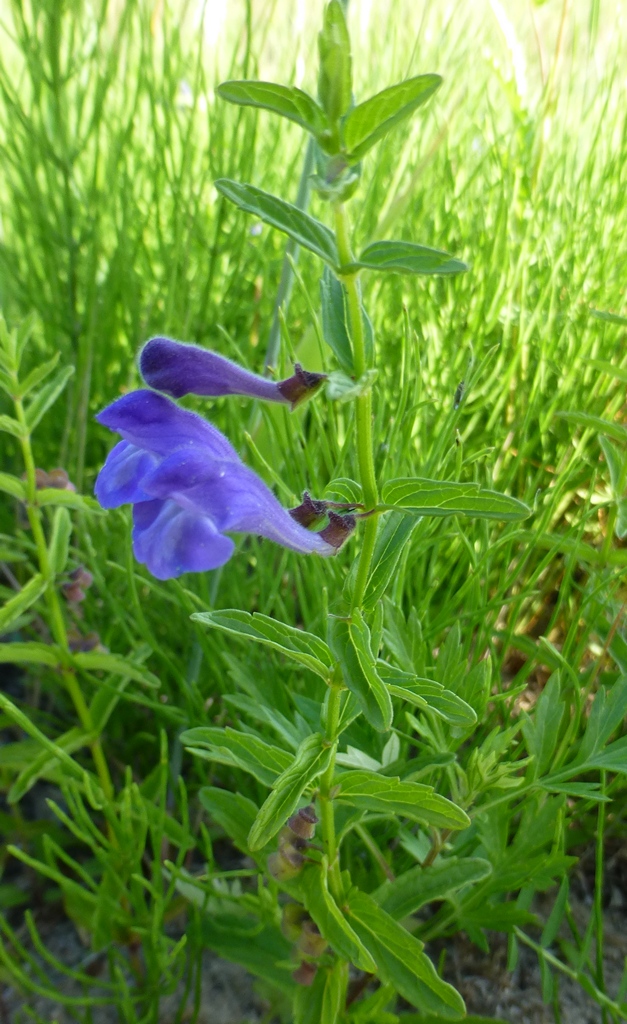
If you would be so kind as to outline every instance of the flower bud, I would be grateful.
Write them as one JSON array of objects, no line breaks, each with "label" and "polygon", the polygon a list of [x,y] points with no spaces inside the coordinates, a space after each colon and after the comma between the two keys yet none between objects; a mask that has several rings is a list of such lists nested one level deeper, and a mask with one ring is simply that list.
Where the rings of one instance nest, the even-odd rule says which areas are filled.
[{"label": "flower bud", "polygon": [[68,642],[70,649],[73,653],[82,652],[89,652],[101,646],[100,638],[97,632],[90,632],[84,636],[80,634],[75,630],[68,631]]},{"label": "flower bud", "polygon": [[293,980],[299,985],[306,987],[311,986],[315,978],[317,971],[317,965],[304,961],[299,966],[293,973],[292,976]]},{"label": "flower bud", "polygon": [[295,814],[288,819],[288,826],[295,835],[304,840],[309,840],[313,838],[318,819],[311,804],[306,807],[301,809]]},{"label": "flower bud", "polygon": [[304,908],[296,903],[287,903],[283,909],[281,925],[281,930],[286,939],[291,942],[296,942],[300,937],[303,923],[307,918],[307,914]]},{"label": "flower bud", "polygon": [[330,510],[328,513],[329,520],[328,524],[319,534],[328,544],[337,549],[339,549],[355,528],[356,522],[356,517],[351,514],[347,514],[341,515]]},{"label": "flower bud", "polygon": [[279,392],[291,405],[292,410],[317,392],[327,378],[326,374],[304,370],[300,364],[296,362],[293,376],[277,383],[277,388]]},{"label": "flower bud", "polygon": [[307,956],[318,957],[322,955],[327,948],[328,944],[325,938],[321,935],[319,929],[312,920],[308,919],[303,922],[301,932],[297,942],[297,946],[300,952]]},{"label": "flower bud", "polygon": [[79,603],[85,600],[86,594],[78,582],[70,582],[62,586],[62,592],[67,601],[71,603]]},{"label": "flower bud", "polygon": [[284,846],[276,852],[269,855],[267,863],[267,869],[270,875],[280,882],[289,880],[298,875],[304,863],[304,856],[290,846]]}]

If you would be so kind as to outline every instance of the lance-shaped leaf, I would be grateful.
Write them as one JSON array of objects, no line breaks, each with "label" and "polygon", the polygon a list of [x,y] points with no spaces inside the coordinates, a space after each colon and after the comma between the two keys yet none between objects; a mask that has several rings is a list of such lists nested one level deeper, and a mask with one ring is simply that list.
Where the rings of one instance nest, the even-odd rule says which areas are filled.
[{"label": "lance-shaped leaf", "polygon": [[61,650],[57,647],[33,641],[27,642],[4,643],[0,644],[0,663],[21,664],[25,663],[42,664],[55,667],[62,663],[63,656]]},{"label": "lance-shaped leaf", "polygon": [[217,94],[223,99],[235,104],[265,109],[293,121],[316,137],[329,126],[325,113],[311,96],[299,89],[265,81],[230,80],[219,84]]},{"label": "lance-shaped leaf", "polygon": [[409,242],[389,240],[390,241],[377,241],[366,247],[355,262],[341,269],[345,271],[368,269],[388,272],[429,275],[452,275],[468,270],[468,265],[460,260],[453,257],[447,252]]},{"label": "lance-shaped leaf", "polygon": [[388,508],[403,509],[407,512],[424,516],[443,516],[453,514],[465,515],[470,517],[512,521],[517,521],[527,518],[530,514],[530,509],[522,501],[498,492],[484,489],[477,483],[471,482],[437,481],[420,478],[398,478],[388,482],[383,489],[383,502]]},{"label": "lance-shaped leaf", "polygon": [[556,417],[606,435],[620,442],[627,442],[627,428],[621,424],[613,422],[591,414],[580,412],[556,412]]},{"label": "lance-shaped leaf", "polygon": [[40,574],[36,574],[20,591],[0,608],[0,632],[7,632],[12,624],[36,602],[46,589],[48,584],[45,578]]},{"label": "lance-shaped leaf", "polygon": [[370,647],[368,628],[357,611],[352,623],[345,619],[331,617],[329,621],[328,636],[331,649],[340,664],[344,681],[349,690],[355,695],[366,718],[375,729],[383,732],[389,730],[392,720],[392,704],[388,689],[379,677],[375,665],[375,659]]},{"label": "lance-shaped leaf", "polygon": [[24,501],[26,498],[26,490],[24,482],[11,474],[0,472],[0,491],[7,493],[20,500]]},{"label": "lance-shaped leaf", "polygon": [[346,117],[343,127],[343,139],[348,161],[354,162],[359,160],[382,138],[395,126],[410,116],[415,110],[429,99],[441,84],[442,78],[434,73],[418,76],[392,86],[369,98],[352,109]]},{"label": "lance-shaped leaf", "polygon": [[218,191],[241,209],[256,216],[290,236],[301,246],[310,250],[332,266],[337,267],[339,261],[334,237],[331,231],[323,224],[291,204],[250,184],[239,183],[228,179],[219,179],[214,183]]},{"label": "lance-shaped leaf", "polygon": [[26,410],[26,420],[29,430],[33,431],[48,409],[53,405],[64,389],[68,381],[74,372],[74,366],[68,366],[63,368],[46,384],[35,394]]},{"label": "lance-shaped leaf", "polygon": [[627,316],[624,316],[607,311],[604,311],[591,308],[589,313],[595,318],[607,322],[623,326],[627,326]]},{"label": "lance-shaped leaf", "polygon": [[364,810],[407,817],[441,828],[463,829],[469,826],[470,820],[464,811],[452,802],[434,791],[433,787],[414,782],[402,781],[396,777],[390,778],[367,770],[357,770],[343,773],[337,777],[336,781],[341,788],[337,796],[338,800]]},{"label": "lance-shaped leaf", "polygon": [[375,901],[397,921],[414,913],[424,905],[435,900],[443,900],[461,889],[484,879],[492,873],[491,863],[485,859],[471,857],[460,859],[452,857],[441,863],[425,868],[421,865],[417,865],[399,876],[393,881],[386,881],[372,894]]},{"label": "lance-shaped leaf", "polygon": [[249,853],[247,840],[248,834],[256,816],[258,809],[253,801],[239,793],[213,787],[204,787],[200,790],[199,798],[202,805],[233,841],[237,847],[245,853]]},{"label": "lance-shaped leaf", "polygon": [[215,727],[196,727],[183,732],[180,738],[182,744],[196,756],[240,769],[252,775],[269,788],[292,762],[291,756],[279,748],[267,743],[256,735],[240,733],[230,728],[222,729]]},{"label": "lance-shaped leaf", "polygon": [[376,966],[371,956],[351,927],[329,891],[327,883],[328,864],[325,856],[320,864],[307,866],[303,872],[300,886],[305,906],[321,933],[334,949],[337,954],[361,970],[374,973]]},{"label": "lance-shaped leaf", "polygon": [[159,689],[161,684],[159,678],[142,666],[132,662],[119,655],[96,651],[75,653],[72,657],[72,661],[77,667],[90,671],[100,670],[130,679],[153,689]]},{"label": "lance-shaped leaf", "polygon": [[332,749],[319,734],[312,734],[303,741],[290,765],[274,782],[272,792],[262,806],[249,833],[248,844],[251,851],[259,850],[269,842],[285,824],[288,818],[294,811],[304,791],[330,764]]},{"label": "lance-shaped leaf", "polygon": [[99,514],[104,514],[103,510],[97,501],[89,496],[82,495],[70,490],[51,487],[38,490],[36,498],[37,504],[41,506],[48,505],[63,506],[86,512],[95,512]]},{"label": "lance-shaped leaf", "polygon": [[[7,796],[8,804],[18,803],[22,798],[36,783],[41,777],[49,777],[59,765],[59,757],[53,754],[47,749],[42,749],[21,772],[13,784]],[[55,739],[55,745],[69,755],[87,745],[91,739],[90,734],[79,728],[74,728]]]},{"label": "lance-shaped leaf", "polygon": [[404,998],[425,1013],[435,1015],[446,1020],[459,1020],[465,1016],[464,1000],[455,989],[440,978],[429,958],[423,952],[423,944],[407,931],[378,905],[370,896],[355,890],[348,897],[348,917],[353,927],[376,961],[379,975],[384,983],[389,984]]},{"label": "lance-shaped leaf", "polygon": [[191,616],[193,620],[236,636],[272,647],[291,659],[306,667],[327,681],[334,663],[327,644],[315,635],[286,624],[260,613],[250,613],[233,609],[222,611],[195,613]]},{"label": "lance-shaped leaf", "polygon": [[437,681],[426,678],[418,677],[411,673],[404,672],[379,660],[377,664],[379,674],[388,686],[390,693],[423,710],[430,710],[452,725],[467,728],[476,724],[477,716],[472,707],[455,693]]},{"label": "lance-shaped leaf", "polygon": [[320,100],[331,121],[335,121],[343,115],[350,105],[352,90],[352,65],[350,40],[343,7],[340,0],[331,0],[325,10],[323,27],[318,38],[320,62],[319,68],[318,89]]}]

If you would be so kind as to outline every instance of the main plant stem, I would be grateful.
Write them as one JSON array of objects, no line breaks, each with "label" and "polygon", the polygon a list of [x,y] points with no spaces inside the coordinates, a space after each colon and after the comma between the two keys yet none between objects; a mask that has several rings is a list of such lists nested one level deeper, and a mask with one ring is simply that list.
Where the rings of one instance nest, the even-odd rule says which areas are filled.
[{"label": "main plant stem", "polygon": [[[369,389],[356,399],[356,443],[360,476],[363,492],[363,499],[366,512],[375,508],[378,501],[378,491],[373,456],[371,391]],[[363,317],[356,270],[340,274],[346,292],[349,318],[349,330],[352,347],[355,377],[359,380],[368,369]],[[377,528],[377,518],[373,517],[366,520],[351,607],[358,608],[362,604],[373,554]],[[353,262],[348,217],[344,204],[338,202],[334,207],[337,248],[341,267],[348,267]]]},{"label": "main plant stem", "polygon": [[[14,399],[16,417],[22,428],[21,446],[26,472],[27,504],[27,514],[36,547],[40,571],[47,584],[46,596],[50,617],[51,631],[56,642],[65,654],[69,654],[69,647],[65,621],[54,582],[52,569],[36,496],[36,471],[24,408],[21,399]],[[102,748],[99,737],[94,736],[94,726],[90,711],[75,674],[72,670],[64,666],[61,670],[62,677],[83,728],[91,738],[89,743],[97,773],[105,796],[109,800],[113,799],[114,791],[106,760]]]},{"label": "main plant stem", "polygon": [[[327,742],[332,746],[332,756],[328,767],[321,779],[319,800],[322,836],[329,863],[329,885],[336,900],[342,899],[343,894],[331,791],[332,789],[338,740],[341,688],[332,680],[328,699],[326,732]],[[356,399],[356,444],[365,511],[370,511],[377,506],[378,492],[373,458],[371,393],[369,389]],[[356,271],[347,271],[340,275],[347,295],[349,327],[356,379],[363,377],[368,367],[361,302]],[[365,528],[351,604],[351,608],[359,608],[363,602],[376,536],[376,517],[365,519]],[[340,267],[347,267],[353,262],[347,213],[343,203],[336,203],[334,207],[336,238]]]},{"label": "main plant stem", "polygon": [[327,769],[321,778],[319,800],[321,830],[324,847],[329,863],[329,883],[331,891],[336,900],[342,900],[343,892],[335,828],[334,813],[331,793],[335,768],[335,759],[338,742],[339,719],[341,696],[341,688],[336,684],[332,682],[330,686],[327,709],[326,722],[326,733],[327,741],[332,747],[331,759]]}]

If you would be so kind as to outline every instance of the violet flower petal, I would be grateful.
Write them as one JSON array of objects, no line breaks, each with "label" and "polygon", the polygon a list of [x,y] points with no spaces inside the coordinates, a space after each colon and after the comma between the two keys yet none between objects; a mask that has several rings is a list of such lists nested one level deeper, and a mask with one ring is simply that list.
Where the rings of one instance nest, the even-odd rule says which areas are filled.
[{"label": "violet flower petal", "polygon": [[142,489],[141,480],[157,466],[157,458],[150,453],[134,446],[125,441],[120,441],[110,452],[95,482],[95,496],[103,508],[112,508],[127,504],[150,500],[150,496]]},{"label": "violet flower petal", "polygon": [[203,447],[209,457],[240,462],[239,458],[233,447],[220,431],[197,414],[181,408],[167,398],[152,391],[142,389],[130,393],[118,399],[95,416],[99,423],[120,434],[125,440],[138,447],[165,457],[178,449],[195,446]]},{"label": "violet flower petal", "polygon": [[165,337],[155,337],[148,341],[141,351],[139,362],[141,375],[149,386],[177,398],[190,394],[215,397],[230,395],[241,395],[289,404],[289,399],[280,392],[278,384],[248,371],[211,350],[192,344],[178,342]]},{"label": "violet flower petal", "polygon": [[136,558],[147,567],[152,575],[161,580],[178,577],[186,572],[203,572],[217,568],[230,559],[235,547],[233,541],[220,533],[210,518],[183,509],[173,501],[152,500],[135,505],[133,509],[133,547]]},{"label": "violet flower petal", "polygon": [[321,555],[335,554],[335,548],[324,540],[320,534],[310,532],[294,520],[261,479],[246,465],[208,460],[202,452],[197,450],[184,450],[175,453],[158,465],[141,483],[144,490],[156,498],[170,498],[186,509],[209,516],[221,531],[246,532],[263,536],[291,549],[304,554],[315,552]]}]

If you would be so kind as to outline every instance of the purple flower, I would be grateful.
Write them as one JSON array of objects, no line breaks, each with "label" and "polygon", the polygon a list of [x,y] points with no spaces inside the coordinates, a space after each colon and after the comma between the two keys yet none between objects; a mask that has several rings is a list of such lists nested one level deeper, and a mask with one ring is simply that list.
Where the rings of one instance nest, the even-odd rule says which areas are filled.
[{"label": "purple flower", "polygon": [[283,508],[263,481],[249,468],[244,465],[228,440],[206,420],[152,391],[138,390],[116,400],[97,416],[98,421],[124,438],[111,451],[96,481],[95,494],[105,509],[129,503],[133,504],[133,547],[136,556],[157,579],[168,579],[189,571],[199,572],[217,568],[231,557],[235,545],[227,533],[243,532],[261,535],[302,554],[333,555],[350,530],[340,538],[330,513],[328,525],[318,533],[306,529],[289,511]]},{"label": "purple flower", "polygon": [[215,397],[227,395],[241,395],[289,404],[293,408],[314,394],[326,379],[326,375],[303,370],[300,364],[295,364],[295,375],[283,381],[274,382],[246,370],[217,353],[192,344],[180,343],[164,337],[155,337],[147,342],[141,352],[139,363],[141,373],[148,386],[177,398],[190,394]]}]

